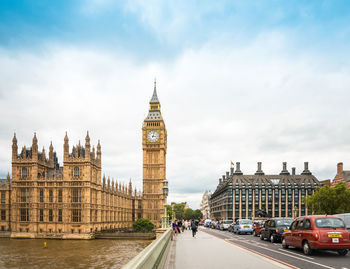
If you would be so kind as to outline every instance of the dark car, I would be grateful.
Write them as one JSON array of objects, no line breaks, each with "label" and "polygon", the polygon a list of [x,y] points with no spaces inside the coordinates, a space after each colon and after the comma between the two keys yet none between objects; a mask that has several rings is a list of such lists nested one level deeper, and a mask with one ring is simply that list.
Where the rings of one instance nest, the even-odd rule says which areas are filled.
[{"label": "dark car", "polygon": [[260,232],[264,225],[264,221],[255,221],[253,224],[252,229],[253,227],[253,235],[256,236],[260,236]]},{"label": "dark car", "polygon": [[287,231],[293,221],[293,219],[289,218],[271,218],[264,223],[264,227],[260,230],[260,238],[261,240],[268,239],[273,243],[282,240],[282,236],[283,232]]},{"label": "dark car", "polygon": [[283,233],[282,243],[282,247],[285,248],[292,246],[303,249],[304,254],[311,255],[314,249],[325,250],[330,250],[337,251],[339,255],[344,256],[348,253],[348,249],[350,249],[350,237],[343,220],[340,217],[320,215],[322,216],[305,216],[297,218],[292,224],[289,230]]}]

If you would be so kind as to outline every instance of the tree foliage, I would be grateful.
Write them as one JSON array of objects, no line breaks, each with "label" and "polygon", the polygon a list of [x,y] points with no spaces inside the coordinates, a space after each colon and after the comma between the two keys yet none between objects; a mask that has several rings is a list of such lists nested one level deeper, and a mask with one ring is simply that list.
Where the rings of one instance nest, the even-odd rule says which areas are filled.
[{"label": "tree foliage", "polygon": [[155,226],[149,219],[145,219],[141,218],[134,222],[133,225],[133,230],[139,232],[149,232],[153,230]]},{"label": "tree foliage", "polygon": [[[190,208],[184,208],[184,204],[180,203],[179,204],[175,204],[173,207],[174,214],[176,219],[184,219],[188,220],[193,219],[201,219],[203,216],[202,212],[198,209],[194,210]],[[170,215],[169,212],[168,214]]]},{"label": "tree foliage", "polygon": [[334,187],[326,186],[317,189],[315,193],[311,196],[304,198],[304,202],[310,211],[314,214],[325,214],[330,215],[337,214],[346,213],[350,212],[350,189],[347,188],[345,184],[341,182]]},{"label": "tree foliage", "polygon": [[173,211],[171,205],[166,205],[166,209],[167,215],[169,218],[170,219],[174,218],[173,217]]},{"label": "tree foliage", "polygon": [[193,219],[194,212],[191,208],[187,208],[186,210],[185,208],[184,215],[184,219],[188,220]]},{"label": "tree foliage", "polygon": [[180,203],[179,204],[175,204],[174,207],[175,218],[178,219],[183,219],[184,217],[184,204]]},{"label": "tree foliage", "polygon": [[186,208],[184,214],[184,218],[188,220],[193,219],[201,219],[203,216],[202,212],[199,209],[193,210],[190,208]]}]

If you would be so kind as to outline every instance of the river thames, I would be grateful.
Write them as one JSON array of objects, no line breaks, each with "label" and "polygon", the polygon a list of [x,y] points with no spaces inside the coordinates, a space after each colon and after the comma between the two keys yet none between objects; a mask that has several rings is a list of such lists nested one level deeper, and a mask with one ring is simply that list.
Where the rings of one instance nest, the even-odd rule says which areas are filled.
[{"label": "river thames", "polygon": [[[102,239],[90,240],[66,240],[12,239],[0,239],[0,268],[38,268],[42,269],[49,268],[120,268],[152,242],[151,240],[133,240],[129,241],[123,240],[106,240]],[[44,242],[47,242],[47,248],[44,248]]]}]

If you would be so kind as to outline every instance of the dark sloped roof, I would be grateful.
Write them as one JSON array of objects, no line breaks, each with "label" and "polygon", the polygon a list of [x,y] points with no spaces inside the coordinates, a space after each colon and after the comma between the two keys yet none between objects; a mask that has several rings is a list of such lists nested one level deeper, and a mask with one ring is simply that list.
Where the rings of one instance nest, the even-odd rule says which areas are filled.
[{"label": "dark sloped roof", "polygon": [[218,185],[215,191],[213,196],[225,190],[228,184],[232,184],[234,189],[237,183],[240,188],[244,184],[246,188],[250,183],[253,188],[257,184],[260,188],[264,184],[265,188],[269,185],[273,186],[277,185],[279,186],[283,184],[286,186],[289,184],[293,186],[295,184],[299,185],[299,186],[303,184],[306,185],[310,183],[312,185],[316,184],[318,185],[320,184],[316,177],[310,174],[292,175],[240,175],[232,174],[229,178]]},{"label": "dark sloped roof", "polygon": [[350,182],[350,171],[343,171],[343,177],[345,181]]}]

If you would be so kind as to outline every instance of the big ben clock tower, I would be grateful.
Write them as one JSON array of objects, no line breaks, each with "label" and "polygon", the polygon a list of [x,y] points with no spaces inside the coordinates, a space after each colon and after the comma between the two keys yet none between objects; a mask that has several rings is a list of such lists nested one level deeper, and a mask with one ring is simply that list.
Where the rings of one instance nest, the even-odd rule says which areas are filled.
[{"label": "big ben clock tower", "polygon": [[143,218],[149,218],[157,227],[161,227],[161,221],[164,214],[164,204],[165,202],[163,194],[163,182],[166,178],[166,162],[167,140],[167,133],[164,121],[163,120],[160,109],[160,103],[157,96],[156,87],[156,80],[154,83],[154,90],[153,95],[150,101],[150,105],[148,115],[143,123],[142,132],[143,160]]}]

